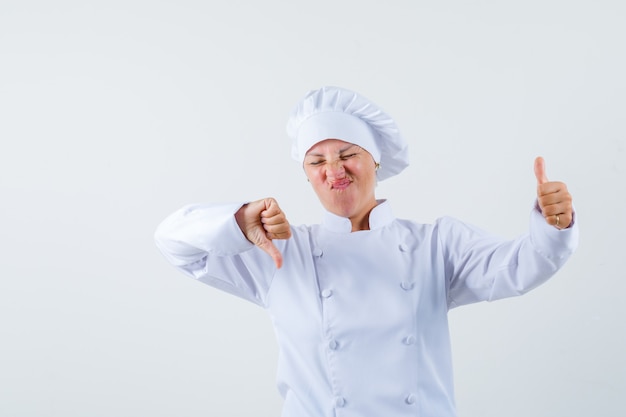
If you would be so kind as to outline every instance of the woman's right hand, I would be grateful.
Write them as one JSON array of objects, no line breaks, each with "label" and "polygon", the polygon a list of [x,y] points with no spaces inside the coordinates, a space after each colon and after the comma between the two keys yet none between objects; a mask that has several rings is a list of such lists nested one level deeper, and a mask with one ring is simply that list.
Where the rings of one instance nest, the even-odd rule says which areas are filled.
[{"label": "woman's right hand", "polygon": [[291,236],[291,231],[289,223],[284,213],[274,198],[266,198],[243,205],[235,214],[235,218],[240,228],[247,239],[271,256],[277,268],[281,268],[283,261],[282,255],[273,243],[272,239],[289,239]]}]

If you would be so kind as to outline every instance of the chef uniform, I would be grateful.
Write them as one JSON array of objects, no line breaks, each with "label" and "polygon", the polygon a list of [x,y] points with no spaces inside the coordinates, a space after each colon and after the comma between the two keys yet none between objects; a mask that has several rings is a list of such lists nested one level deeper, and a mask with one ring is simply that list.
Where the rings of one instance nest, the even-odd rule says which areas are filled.
[{"label": "chef uniform", "polygon": [[[520,295],[544,282],[562,266],[575,249],[578,239],[577,225],[561,231],[547,224],[537,207],[531,210],[529,232],[513,240],[504,240],[450,217],[444,217],[429,225],[395,218],[389,202],[380,199],[368,218],[370,230],[353,232],[350,220],[326,211],[320,225],[291,227],[291,239],[272,241],[283,255],[283,267],[277,270],[271,257],[247,240],[233,216],[243,204],[197,204],[184,207],[165,219],[155,234],[157,245],[170,262],[184,272],[202,282],[262,306],[271,315],[280,351],[277,376],[278,389],[284,400],[283,417],[455,417],[451,356],[447,317],[448,310],[459,305]],[[406,166],[406,147],[390,118],[360,95],[334,87],[326,87],[308,94],[291,115],[288,131],[294,140],[293,154],[299,161],[310,146],[326,138],[337,138],[361,145],[380,162],[379,179],[394,175]],[[351,137],[350,132],[362,132],[364,119],[371,132],[369,139]],[[328,131],[329,119],[338,127],[335,132]],[[311,121],[321,114],[322,127]],[[359,120],[353,127],[344,115]],[[306,132],[297,132],[304,125]]]}]

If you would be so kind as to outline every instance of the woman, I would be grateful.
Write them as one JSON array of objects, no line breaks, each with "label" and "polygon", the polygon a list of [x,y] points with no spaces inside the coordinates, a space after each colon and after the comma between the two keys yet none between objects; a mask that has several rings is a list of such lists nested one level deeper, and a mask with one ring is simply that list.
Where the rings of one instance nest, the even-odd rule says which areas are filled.
[{"label": "woman", "polygon": [[560,268],[575,249],[578,233],[566,184],[546,180],[543,159],[536,159],[537,203],[531,214],[529,233],[507,242],[447,216],[429,225],[393,218],[389,203],[375,198],[376,182],[396,174],[407,166],[407,147],[392,119],[367,99],[349,90],[327,86],[308,93],[292,112],[287,128],[293,143],[292,156],[303,164],[304,171],[326,212],[321,225],[291,227],[275,199],[268,198],[245,204],[201,204],[186,206],[163,221],[155,235],[158,247],[172,264],[198,280],[258,304],[271,314],[279,345],[278,388],[284,399],[284,417],[361,416],[455,417],[450,345],[447,318],[448,310],[459,305],[519,295],[544,282]]}]

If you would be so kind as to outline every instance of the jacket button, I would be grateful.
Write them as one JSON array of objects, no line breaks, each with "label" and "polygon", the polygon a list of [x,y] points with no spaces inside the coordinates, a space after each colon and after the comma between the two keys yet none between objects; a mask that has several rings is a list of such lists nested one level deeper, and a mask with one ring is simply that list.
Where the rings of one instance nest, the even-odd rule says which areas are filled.
[{"label": "jacket button", "polygon": [[404,252],[408,252],[408,246],[405,244],[403,243],[398,246],[398,247],[400,251]]},{"label": "jacket button", "polygon": [[403,281],[401,284],[401,286],[404,290],[408,290],[406,291],[413,289],[415,283],[407,281]]},{"label": "jacket button", "polygon": [[312,252],[315,257],[321,257],[323,255],[323,251],[319,248],[314,248]]},{"label": "jacket button", "polygon": [[327,298],[331,297],[333,292],[329,289],[324,289],[321,293],[322,297]]},{"label": "jacket button", "polygon": [[330,340],[328,345],[331,350],[335,350],[339,347],[339,343],[334,339]]},{"label": "jacket button", "polygon": [[416,399],[416,396],[413,394],[409,394],[405,399],[406,404],[410,405],[415,403]]},{"label": "jacket button", "polygon": [[341,397],[336,397],[335,396],[334,403],[335,406],[340,408],[345,406],[346,401],[345,398]]},{"label": "jacket button", "polygon": [[403,343],[408,346],[409,345],[411,345],[415,343],[415,337],[411,335],[408,336],[407,336],[403,339]]}]

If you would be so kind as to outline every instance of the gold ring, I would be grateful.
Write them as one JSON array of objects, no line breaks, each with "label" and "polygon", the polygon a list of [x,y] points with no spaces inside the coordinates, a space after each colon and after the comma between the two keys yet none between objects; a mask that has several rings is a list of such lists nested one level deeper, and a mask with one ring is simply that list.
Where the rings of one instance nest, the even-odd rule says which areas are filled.
[{"label": "gold ring", "polygon": [[556,222],[555,226],[558,228],[559,228],[560,222],[560,218],[558,214],[554,215],[556,216]]}]

